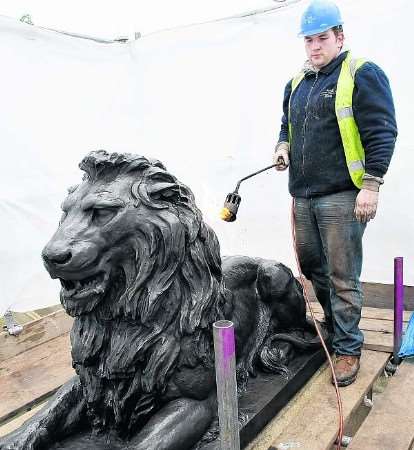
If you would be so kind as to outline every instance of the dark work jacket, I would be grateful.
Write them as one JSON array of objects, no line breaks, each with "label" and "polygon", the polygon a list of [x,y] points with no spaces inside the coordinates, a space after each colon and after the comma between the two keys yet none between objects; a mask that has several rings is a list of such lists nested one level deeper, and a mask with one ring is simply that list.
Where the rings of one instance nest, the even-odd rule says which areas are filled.
[{"label": "dark work jacket", "polygon": [[[341,191],[356,189],[349,174],[335,111],[336,87],[342,63],[348,52],[344,52],[316,73],[309,71],[292,94],[291,107],[292,140],[290,150],[289,191],[293,197],[309,197],[329,194]],[[353,108],[354,116],[365,152],[365,172],[374,176],[383,177],[388,168],[393,152],[397,135],[397,128],[393,100],[388,79],[382,70],[372,62],[367,62],[356,72],[353,96]],[[289,100],[292,89],[290,80],[285,89],[283,108],[284,114],[282,120],[279,142],[283,141],[288,142],[288,119]]]}]

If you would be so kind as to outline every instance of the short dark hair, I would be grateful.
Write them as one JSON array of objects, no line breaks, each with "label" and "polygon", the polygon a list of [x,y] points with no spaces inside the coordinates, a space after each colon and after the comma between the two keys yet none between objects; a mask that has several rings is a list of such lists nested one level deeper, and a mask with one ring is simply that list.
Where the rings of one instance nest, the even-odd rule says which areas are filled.
[{"label": "short dark hair", "polygon": [[338,25],[332,28],[332,29],[335,35],[338,36],[339,33],[343,33],[343,27],[342,25]]}]

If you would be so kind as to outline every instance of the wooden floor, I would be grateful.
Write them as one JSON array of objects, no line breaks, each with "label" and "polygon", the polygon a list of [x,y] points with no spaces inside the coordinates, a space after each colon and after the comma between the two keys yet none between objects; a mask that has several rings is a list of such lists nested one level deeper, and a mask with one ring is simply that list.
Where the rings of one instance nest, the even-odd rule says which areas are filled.
[{"label": "wooden floor", "polygon": [[[384,368],[392,352],[393,314],[392,310],[367,307],[362,312],[361,327],[365,336],[360,375],[355,383],[341,390],[345,423],[345,434],[353,437],[349,448],[353,450],[407,450],[411,448],[414,435],[414,365],[405,360],[393,378],[384,378]],[[57,388],[75,374],[71,366],[69,336],[72,320],[62,311],[57,311],[43,318],[27,324],[19,337],[12,337],[4,333],[0,334],[0,382],[1,390],[0,415],[0,436],[6,434],[19,426],[33,414]],[[297,448],[305,450],[332,450],[337,432],[338,423],[334,390],[330,382],[330,371],[325,364],[307,384],[269,424],[245,450],[284,450]],[[322,318],[322,311],[318,303],[311,304],[317,318]],[[373,396],[373,408],[368,408],[366,398]],[[411,314],[407,311],[404,316],[405,327]]]}]

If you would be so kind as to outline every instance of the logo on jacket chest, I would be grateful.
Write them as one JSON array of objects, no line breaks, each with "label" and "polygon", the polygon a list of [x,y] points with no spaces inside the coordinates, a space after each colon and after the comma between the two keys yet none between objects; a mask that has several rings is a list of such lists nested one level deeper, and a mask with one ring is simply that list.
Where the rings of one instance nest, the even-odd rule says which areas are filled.
[{"label": "logo on jacket chest", "polygon": [[320,97],[322,97],[326,99],[330,99],[334,97],[336,92],[336,90],[334,89],[326,89],[320,93]]}]

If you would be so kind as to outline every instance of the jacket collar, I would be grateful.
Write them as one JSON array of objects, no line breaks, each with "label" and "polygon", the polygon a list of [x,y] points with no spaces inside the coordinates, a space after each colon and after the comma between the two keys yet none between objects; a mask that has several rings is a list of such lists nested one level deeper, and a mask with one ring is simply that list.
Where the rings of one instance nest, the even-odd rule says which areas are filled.
[{"label": "jacket collar", "polygon": [[327,75],[331,74],[344,60],[348,54],[350,52],[346,51],[343,51],[327,65],[323,67],[318,70],[314,68],[310,65],[309,61],[306,61],[305,65],[303,71],[304,69],[305,76],[312,75],[319,72],[324,74]]}]

